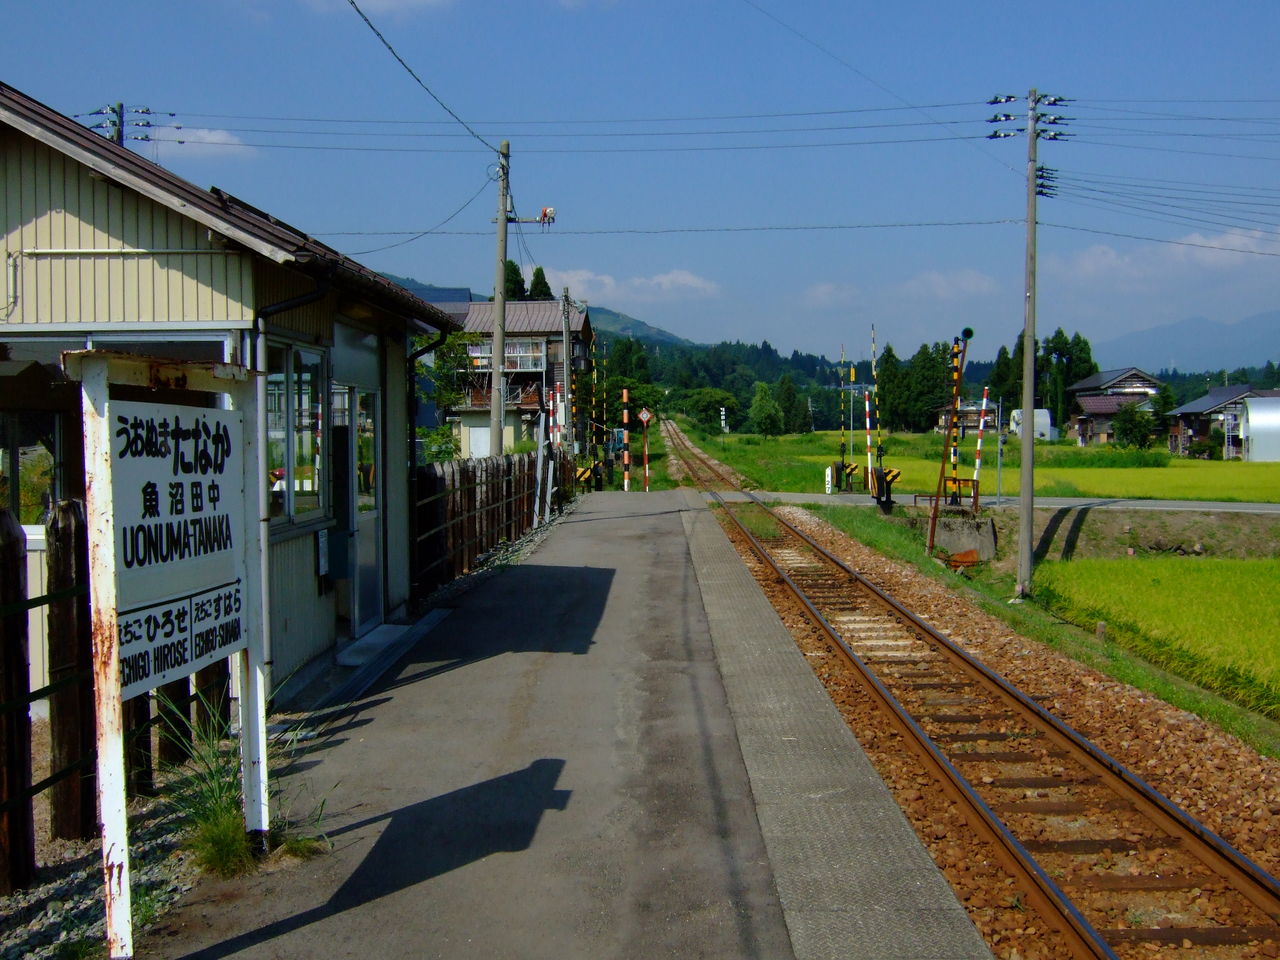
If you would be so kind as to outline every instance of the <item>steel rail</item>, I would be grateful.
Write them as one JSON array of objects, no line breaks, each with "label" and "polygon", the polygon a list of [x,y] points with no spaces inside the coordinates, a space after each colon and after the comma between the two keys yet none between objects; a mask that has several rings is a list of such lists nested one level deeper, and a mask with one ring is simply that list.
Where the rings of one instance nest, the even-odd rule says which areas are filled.
[{"label": "steel rail", "polygon": [[[756,553],[801,604],[810,620],[829,638],[850,665],[866,690],[881,704],[888,718],[940,783],[949,799],[970,811],[965,820],[1000,853],[1007,872],[1023,880],[1021,886],[1028,895],[1029,905],[1049,924],[1057,927],[1056,933],[1072,958],[1083,960],[1119,960],[1101,936],[1011,833],[889,690],[849,646],[786,571],[776,563],[766,547],[745,526],[718,491],[703,486],[725,510]],[[683,437],[676,445],[682,458],[698,455]],[[723,474],[704,460],[705,467],[723,478]]]},{"label": "steel rail", "polygon": [[[1182,848],[1275,921],[1280,921],[1280,882],[1113,758],[980,662],[776,513],[760,499],[746,490],[740,492],[821,558],[857,584],[894,616],[903,619],[973,680],[1021,710],[1037,730],[1055,745],[1072,753],[1086,769],[1104,778],[1112,789],[1168,835],[1192,840]],[[811,620],[827,635],[855,669],[859,677],[886,707],[920,752],[976,813],[1001,847],[1015,859],[1018,869],[1046,899],[1046,905],[1089,941],[1101,945],[1106,952],[1081,954],[1085,956],[1113,956],[1105,941],[1142,939],[1143,930],[1098,932],[1079,913],[1065,893],[1045,875],[1032,855],[1013,837],[968,782],[844,640],[789,575],[771,558],[766,547],[741,523],[723,497],[706,484],[706,488],[731,517],[756,552],[800,602]],[[694,457],[734,490],[739,488],[678,433],[675,446],[683,459]],[[1275,934],[1273,929],[1242,928],[1242,932],[1260,938]],[[1215,928],[1174,928],[1167,933],[1191,933]]]}]

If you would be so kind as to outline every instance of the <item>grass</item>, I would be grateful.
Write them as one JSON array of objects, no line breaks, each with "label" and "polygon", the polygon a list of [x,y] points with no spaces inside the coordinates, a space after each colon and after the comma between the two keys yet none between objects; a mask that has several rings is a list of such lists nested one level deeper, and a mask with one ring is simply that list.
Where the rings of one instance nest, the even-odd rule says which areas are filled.
[{"label": "grass", "polygon": [[[185,843],[202,871],[221,877],[230,877],[250,872],[256,865],[243,819],[240,761],[236,744],[225,740],[218,724],[194,722],[189,717],[189,711],[175,707],[161,698],[165,720],[161,734],[189,747],[189,760],[174,769],[166,790],[166,798],[185,828]],[[205,716],[219,717],[219,711],[197,692]]]},{"label": "grass", "polygon": [[1037,600],[1069,621],[1087,627],[1100,620],[1124,646],[1198,684],[1228,696],[1273,719],[1280,719],[1280,598],[1275,589],[1280,570],[1280,560],[1167,557],[1138,557],[1118,559],[1090,558],[1040,564],[1034,577]]},{"label": "grass", "polygon": [[[1280,724],[1252,707],[1247,697],[1241,703],[1179,674],[1188,666],[1175,658],[1148,657],[1152,651],[1139,645],[1131,650],[1118,627],[1123,617],[1110,614],[1082,619],[1084,628],[1068,621],[1055,611],[1032,603],[1009,605],[1007,599],[1014,594],[1014,574],[994,568],[976,568],[966,576],[953,574],[927,556],[922,537],[898,508],[889,520],[872,510],[841,506],[813,506],[811,510],[853,538],[890,557],[915,567],[926,576],[946,582],[951,588],[968,594],[982,610],[1008,623],[1013,631],[1057,650],[1117,680],[1149,692],[1167,702],[1202,717],[1272,757],[1280,757]],[[1220,601],[1203,635],[1209,648],[1227,632],[1220,621],[1223,605]],[[1092,629],[1097,619],[1108,622],[1108,639],[1100,640]],[[1116,582],[1116,595],[1122,611],[1128,602],[1123,583]],[[1193,565],[1203,563],[1204,558],[1171,557],[1169,562]],[[1170,597],[1184,591],[1171,588]],[[1264,594],[1267,574],[1261,575]],[[1225,563],[1252,563],[1252,561],[1221,561]],[[1082,560],[1061,565],[1070,568]],[[1129,563],[1146,562],[1130,557]],[[1270,654],[1259,662],[1269,662]]]},{"label": "grass", "polygon": [[[1161,451],[1135,451],[1106,447],[1086,448],[1056,444],[1036,444],[1036,495],[1134,499],[1175,499],[1250,502],[1280,502],[1280,464],[1176,459]],[[837,430],[771,438],[748,434],[709,434],[682,422],[697,444],[744,476],[759,489],[782,492],[823,492],[825,468],[839,459],[840,434]],[[893,434],[886,437],[884,465],[903,471],[894,491],[906,494],[935,492],[945,446],[941,434],[924,434]],[[999,491],[1006,496],[1019,494],[1019,445],[1015,438],[1005,448],[999,480]],[[993,434],[985,436],[980,480],[983,492],[989,497],[997,491],[997,452]],[[865,433],[845,434],[846,460],[866,469]],[[960,477],[972,477],[977,435],[969,435],[960,444]]]}]

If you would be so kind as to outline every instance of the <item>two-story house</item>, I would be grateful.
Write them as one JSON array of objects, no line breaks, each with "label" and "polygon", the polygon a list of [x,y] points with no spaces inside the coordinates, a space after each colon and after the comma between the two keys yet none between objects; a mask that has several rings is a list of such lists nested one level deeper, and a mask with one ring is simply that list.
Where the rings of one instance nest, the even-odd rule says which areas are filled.
[{"label": "two-story house", "polygon": [[1163,383],[1138,368],[1130,367],[1097,372],[1067,387],[1067,392],[1075,397],[1082,412],[1075,417],[1068,434],[1075,437],[1080,445],[1100,444],[1114,441],[1113,416],[1123,405],[1138,404],[1149,410],[1152,399],[1158,392]]},{"label": "two-story house", "polygon": [[[567,319],[571,381],[566,385],[565,304],[560,300],[538,301],[510,301],[506,303],[504,333],[502,450],[511,450],[517,442],[534,440],[539,414],[550,413],[559,384],[561,398],[567,397],[578,383],[580,389],[590,382],[593,334],[587,308],[569,304]],[[459,438],[462,458],[482,457],[500,453],[490,439],[493,358],[494,306],[492,302],[469,303],[464,329],[480,336],[479,342],[469,345],[470,379],[462,404],[446,413]],[[574,436],[580,440],[586,433],[586,404],[578,401]],[[563,398],[555,415],[561,423],[567,422],[569,401]]]}]

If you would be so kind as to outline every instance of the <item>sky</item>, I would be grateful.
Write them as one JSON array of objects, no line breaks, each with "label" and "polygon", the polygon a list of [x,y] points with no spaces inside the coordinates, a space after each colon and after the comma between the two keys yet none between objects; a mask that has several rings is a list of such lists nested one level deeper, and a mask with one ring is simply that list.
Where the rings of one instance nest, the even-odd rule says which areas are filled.
[{"label": "sky", "polygon": [[[130,147],[203,187],[218,186],[378,270],[491,295],[496,267],[496,147],[508,140],[514,213],[528,220],[555,206],[556,224],[512,226],[507,254],[527,271],[540,264],[555,291],[626,313],[696,342],[767,340],[779,350],[868,358],[872,334],[902,355],[973,328],[970,359],[990,359],[1023,328],[1027,138],[985,139],[993,130],[1026,128],[1029,90],[1070,100],[1039,112],[1069,119],[1043,127],[1072,137],[1038,142],[1039,162],[1057,172],[1058,196],[1038,199],[1037,332],[1079,332],[1094,342],[1196,316],[1229,323],[1280,307],[1280,96],[1274,57],[1280,3],[1081,0],[1055,8],[1008,2],[741,0],[355,0],[112,0],[49,0],[8,9],[0,79],[66,115],[89,114],[112,102],[151,109],[150,129],[129,124]],[[986,123],[996,111],[1013,114],[1013,122]],[[1020,99],[993,107],[995,94]]]}]

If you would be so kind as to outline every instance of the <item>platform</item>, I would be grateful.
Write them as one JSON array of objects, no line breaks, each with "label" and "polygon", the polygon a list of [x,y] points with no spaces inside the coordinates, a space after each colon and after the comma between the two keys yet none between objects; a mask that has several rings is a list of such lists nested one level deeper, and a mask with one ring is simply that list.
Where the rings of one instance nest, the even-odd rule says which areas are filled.
[{"label": "platform", "polygon": [[335,844],[329,857],[240,881],[206,886],[170,921],[140,943],[139,956],[232,957],[652,958],[942,960],[991,956],[702,499],[690,491],[587,494],[526,559],[483,579],[352,704],[335,709],[290,778],[295,807],[323,798],[323,829]]}]

